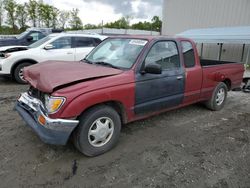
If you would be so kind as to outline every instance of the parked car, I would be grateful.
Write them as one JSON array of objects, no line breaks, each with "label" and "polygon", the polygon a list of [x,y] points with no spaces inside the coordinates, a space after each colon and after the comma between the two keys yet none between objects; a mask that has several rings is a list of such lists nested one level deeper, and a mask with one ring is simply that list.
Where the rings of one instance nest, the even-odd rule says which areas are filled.
[{"label": "parked car", "polygon": [[27,83],[23,78],[23,68],[31,65],[49,60],[54,60],[61,61],[59,60],[70,61],[78,61],[82,59],[96,46],[107,37],[99,35],[73,34],[63,33],[58,34],[52,34],[38,41],[27,47],[21,46],[16,46],[0,47],[0,75],[5,75],[13,77],[18,83]]},{"label": "parked car", "polygon": [[15,45],[22,46],[26,46],[30,45],[35,42],[43,38],[52,33],[59,33],[63,31],[62,29],[43,28],[29,28],[24,32],[17,36],[6,38],[0,39],[0,46],[11,46]]},{"label": "parked car", "polygon": [[240,63],[224,62],[204,60],[200,61],[195,44],[190,39],[146,36],[125,36],[123,37],[112,37],[105,40],[97,47],[81,62],[48,62],[25,68],[24,76],[30,85],[30,89],[18,98],[15,108],[24,120],[39,136],[46,143],[64,145],[71,136],[76,147],[79,151],[88,156],[100,155],[114,147],[118,140],[122,124],[145,118],[166,111],[182,107],[199,102],[204,102],[210,110],[221,110],[225,104],[228,91],[241,86],[244,69],[244,65]]}]

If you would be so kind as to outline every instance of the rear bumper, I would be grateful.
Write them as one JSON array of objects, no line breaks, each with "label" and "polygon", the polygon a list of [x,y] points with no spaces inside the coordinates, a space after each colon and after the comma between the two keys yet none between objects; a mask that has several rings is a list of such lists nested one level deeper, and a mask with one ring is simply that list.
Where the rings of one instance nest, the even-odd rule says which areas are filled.
[{"label": "rear bumper", "polygon": [[[60,145],[64,145],[66,144],[68,140],[70,135],[79,122],[78,120],[53,119],[49,118],[44,111],[43,108],[41,101],[30,96],[26,93],[23,93],[20,97],[16,103],[15,108],[16,110],[27,124],[30,127],[35,131],[42,141],[49,144]],[[44,118],[45,122],[44,124],[41,124],[38,119],[42,116]]]}]

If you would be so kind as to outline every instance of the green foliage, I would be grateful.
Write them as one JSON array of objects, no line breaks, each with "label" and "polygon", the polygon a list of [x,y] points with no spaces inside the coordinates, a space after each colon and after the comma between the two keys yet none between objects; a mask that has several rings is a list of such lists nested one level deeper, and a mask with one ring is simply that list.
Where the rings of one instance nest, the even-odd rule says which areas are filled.
[{"label": "green foliage", "polygon": [[70,17],[70,13],[66,11],[60,11],[59,14],[59,25],[60,23],[59,28],[60,26],[63,30],[65,28],[66,24],[68,21]]},{"label": "green foliage", "polygon": [[83,28],[81,19],[80,19],[78,15],[79,13],[79,9],[75,8],[77,9],[72,9],[72,11],[70,13],[70,22],[69,20],[70,25],[73,30],[78,30]]},{"label": "green foliage", "polygon": [[101,28],[101,25],[87,24],[85,26],[84,24],[84,29],[96,29]]},{"label": "green foliage", "polygon": [[154,16],[151,21],[152,21],[152,30],[156,31],[161,32],[162,22],[158,16]]},{"label": "green foliage", "polygon": [[36,27],[37,18],[37,14],[38,4],[36,1],[37,0],[29,0],[28,6],[26,7],[28,7],[28,11],[29,17],[32,22],[33,27]]},{"label": "green foliage", "polygon": [[41,22],[46,26],[44,27],[49,27],[51,26],[52,18],[53,7],[47,4],[39,4],[40,21]]},{"label": "green foliage", "polygon": [[4,4],[3,0],[0,0],[0,28],[2,26],[3,18],[4,8]]},{"label": "green foliage", "polygon": [[21,30],[25,30],[28,26],[26,24],[28,17],[27,6],[26,2],[24,5],[20,4],[17,5],[16,12],[16,18],[19,26]]},{"label": "green foliage", "polygon": [[16,20],[16,11],[17,5],[15,1],[13,0],[4,0],[4,8],[7,12],[7,23],[12,26],[12,29],[15,30],[16,28],[15,22]]},{"label": "green foliage", "polygon": [[140,22],[133,24],[132,24],[131,28],[134,29],[143,30],[147,30],[161,32],[162,22],[158,16],[154,16],[151,21],[152,22]]},{"label": "green foliage", "polygon": [[111,28],[124,29],[128,29],[129,27],[129,17],[123,17],[117,20],[118,21],[108,23],[104,25],[104,27]]}]

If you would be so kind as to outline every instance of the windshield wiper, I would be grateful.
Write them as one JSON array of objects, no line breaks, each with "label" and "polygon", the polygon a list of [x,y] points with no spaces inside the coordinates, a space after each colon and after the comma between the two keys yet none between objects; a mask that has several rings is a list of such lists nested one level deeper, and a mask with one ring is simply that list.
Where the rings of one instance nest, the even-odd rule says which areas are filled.
[{"label": "windshield wiper", "polygon": [[82,62],[84,62],[89,64],[93,64],[94,63],[89,60],[85,58],[80,60]]},{"label": "windshield wiper", "polygon": [[120,69],[120,68],[110,63],[105,62],[101,61],[97,62],[94,62],[94,64],[102,65],[111,67],[116,69]]}]

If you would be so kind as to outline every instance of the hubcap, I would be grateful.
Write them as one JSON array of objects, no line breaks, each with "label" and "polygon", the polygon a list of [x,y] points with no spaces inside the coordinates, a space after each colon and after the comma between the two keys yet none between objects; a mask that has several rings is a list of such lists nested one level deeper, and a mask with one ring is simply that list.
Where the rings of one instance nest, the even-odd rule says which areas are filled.
[{"label": "hubcap", "polygon": [[217,105],[221,105],[224,101],[225,97],[225,92],[224,88],[220,88],[218,92],[217,91],[216,102]]},{"label": "hubcap", "polygon": [[100,147],[104,145],[109,142],[112,137],[114,130],[114,124],[112,120],[110,118],[106,117],[101,117],[94,121],[89,130],[88,135],[88,140],[91,145],[95,147]]},{"label": "hubcap", "polygon": [[23,69],[25,68],[21,68],[19,72],[19,77],[22,81],[26,81],[24,79],[23,73]]}]

